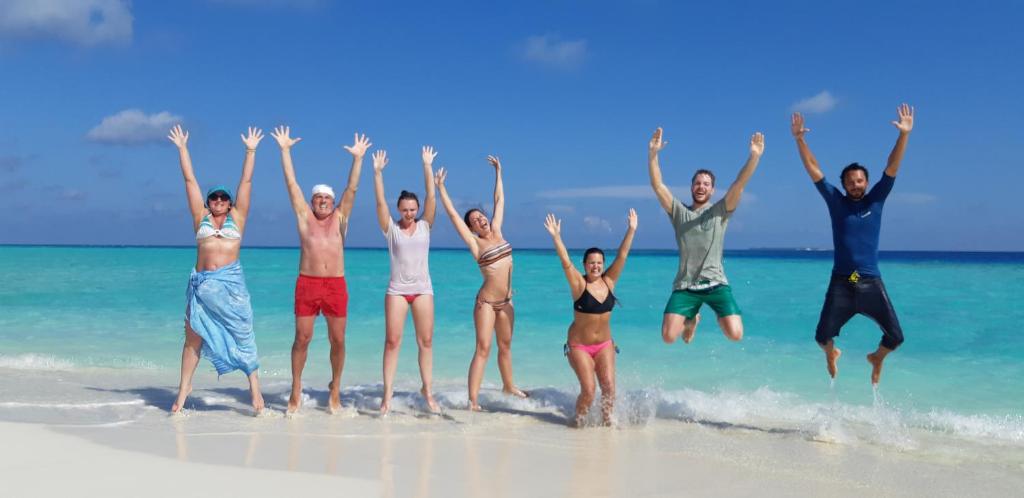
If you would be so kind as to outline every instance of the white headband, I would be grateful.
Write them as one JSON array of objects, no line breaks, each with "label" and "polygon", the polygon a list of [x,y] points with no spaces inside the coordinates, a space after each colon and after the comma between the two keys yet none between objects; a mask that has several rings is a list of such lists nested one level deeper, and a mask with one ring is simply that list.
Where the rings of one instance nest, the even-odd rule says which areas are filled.
[{"label": "white headband", "polygon": [[329,185],[323,184],[317,184],[312,189],[312,196],[319,194],[325,194],[333,198],[336,196],[333,190]]}]

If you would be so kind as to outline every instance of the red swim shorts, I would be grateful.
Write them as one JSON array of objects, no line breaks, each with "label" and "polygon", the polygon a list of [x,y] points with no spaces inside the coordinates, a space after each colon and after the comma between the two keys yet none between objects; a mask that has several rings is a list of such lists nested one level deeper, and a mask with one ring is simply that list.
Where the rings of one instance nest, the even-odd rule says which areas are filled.
[{"label": "red swim shorts", "polygon": [[294,312],[296,316],[315,316],[322,312],[325,316],[338,317],[347,317],[348,292],[345,277],[315,277],[300,274],[296,280]]}]

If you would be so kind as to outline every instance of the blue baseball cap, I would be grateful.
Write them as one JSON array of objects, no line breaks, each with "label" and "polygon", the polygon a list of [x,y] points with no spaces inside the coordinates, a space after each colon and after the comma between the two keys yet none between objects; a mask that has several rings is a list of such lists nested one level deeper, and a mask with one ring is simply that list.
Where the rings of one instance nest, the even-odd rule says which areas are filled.
[{"label": "blue baseball cap", "polygon": [[223,185],[216,185],[208,190],[206,194],[206,200],[204,204],[207,207],[209,207],[209,197],[215,193],[222,192],[228,196],[230,201],[233,206],[234,200],[232,192],[229,188]]}]

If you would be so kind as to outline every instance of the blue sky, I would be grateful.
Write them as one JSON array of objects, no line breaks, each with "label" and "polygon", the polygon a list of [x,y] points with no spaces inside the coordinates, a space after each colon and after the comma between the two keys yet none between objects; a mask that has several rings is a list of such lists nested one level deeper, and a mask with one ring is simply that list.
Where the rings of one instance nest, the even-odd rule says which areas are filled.
[{"label": "blue sky", "polygon": [[[189,245],[193,238],[174,147],[162,137],[177,120],[191,131],[190,147],[201,184],[236,184],[244,152],[238,135],[251,123],[268,131],[282,122],[304,139],[294,150],[297,174],[304,190],[321,181],[343,188],[350,158],[342,148],[358,130],[390,154],[385,187],[393,200],[401,188],[423,192],[418,147],[431,143],[440,153],[434,165],[449,167],[449,189],[462,209],[482,203],[489,211],[493,176],[485,155],[498,154],[505,164],[506,236],[515,246],[549,247],[542,217],[549,209],[559,214],[569,246],[614,246],[622,235],[629,206],[639,212],[638,247],[673,248],[671,227],[647,185],[646,144],[653,127],[663,126],[670,143],[661,156],[665,180],[684,201],[691,172],[702,166],[716,171],[722,194],[746,158],[748,137],[756,130],[766,133],[766,153],[728,230],[726,248],[832,246],[826,208],[801,167],[787,123],[793,108],[806,110],[810,143],[831,181],[849,161],[865,163],[877,179],[897,135],[891,124],[897,104],[906,100],[918,109],[915,129],[883,222],[882,249],[1024,250],[1024,217],[1016,200],[1022,179],[1024,41],[1018,32],[1024,11],[1018,2],[707,2],[694,6],[669,1],[595,2],[352,2],[261,0],[203,0],[171,2],[100,0],[5,0],[0,13],[0,243],[44,243]],[[295,245],[297,241],[275,143],[268,135],[258,150],[252,211],[245,242],[250,245]],[[372,168],[367,158],[353,217],[349,246],[383,246],[373,212]],[[449,222],[439,215],[435,246],[462,246]]]}]

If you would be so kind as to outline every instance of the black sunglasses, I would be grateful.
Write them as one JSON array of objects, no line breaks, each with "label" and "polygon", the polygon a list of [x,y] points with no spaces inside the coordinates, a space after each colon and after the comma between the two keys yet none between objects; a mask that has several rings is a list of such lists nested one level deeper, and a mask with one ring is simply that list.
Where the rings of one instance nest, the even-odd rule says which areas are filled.
[{"label": "black sunglasses", "polygon": [[215,193],[208,196],[208,201],[218,200],[221,201],[230,201],[230,196],[225,193]]}]

